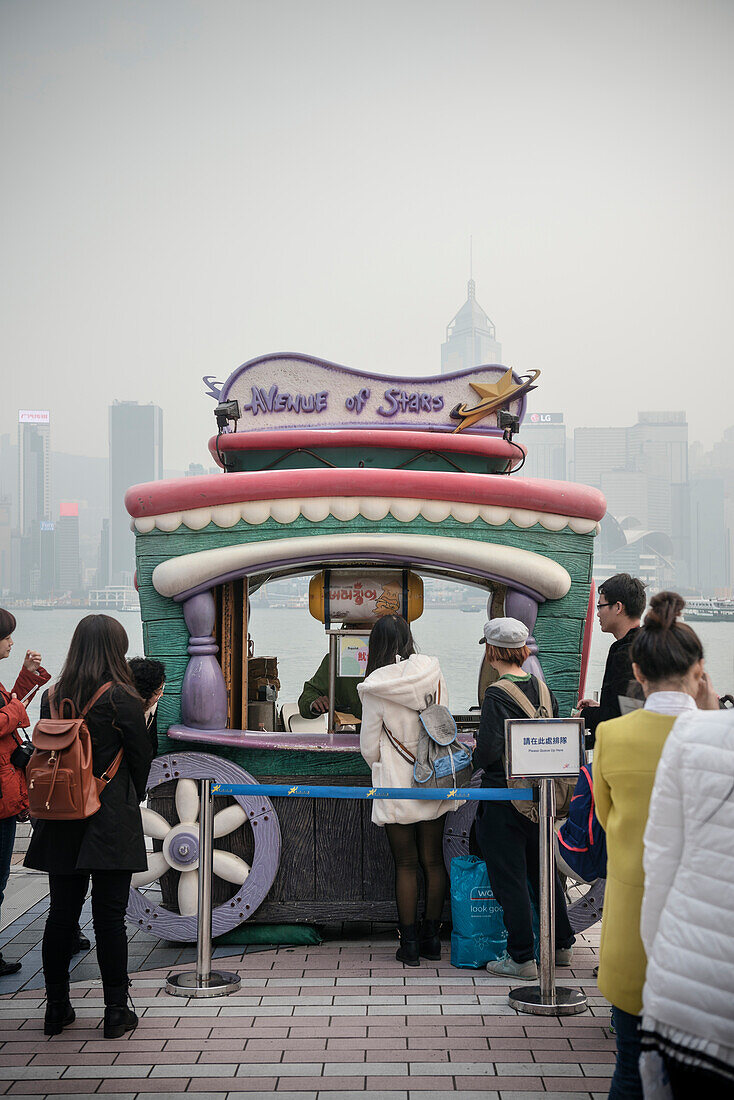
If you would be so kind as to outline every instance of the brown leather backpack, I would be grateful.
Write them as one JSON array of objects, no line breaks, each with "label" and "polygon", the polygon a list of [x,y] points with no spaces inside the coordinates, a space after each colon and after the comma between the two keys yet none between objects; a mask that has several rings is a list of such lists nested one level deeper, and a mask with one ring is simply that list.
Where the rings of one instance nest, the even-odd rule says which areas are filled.
[{"label": "brown leather backpack", "polygon": [[[35,725],[32,735],[34,750],[26,769],[30,815],[36,818],[50,820],[79,820],[89,818],[99,810],[101,793],[117,772],[123,757],[122,748],[100,779],[94,776],[92,768],[92,742],[86,719],[87,713],[113,684],[109,682],[101,686],[78,715],[71,699],[62,700],[60,710],[56,709],[53,691],[48,692],[52,718],[41,718]],[[71,710],[71,717],[62,717],[65,708]]]},{"label": "brown leather backpack", "polygon": [[[537,709],[518,685],[505,679],[500,679],[490,686],[502,691],[514,700],[530,719],[553,718],[552,700],[549,689],[544,681],[536,677],[539,694],[539,703]],[[554,817],[558,819],[568,817],[570,804],[578,777],[574,775],[571,779],[555,778],[554,783],[556,807]],[[532,802],[516,800],[511,803],[514,808],[532,821],[537,823],[539,819],[539,811],[537,802]],[[521,788],[529,786],[537,786],[538,781],[518,778],[507,778],[507,788]]]}]

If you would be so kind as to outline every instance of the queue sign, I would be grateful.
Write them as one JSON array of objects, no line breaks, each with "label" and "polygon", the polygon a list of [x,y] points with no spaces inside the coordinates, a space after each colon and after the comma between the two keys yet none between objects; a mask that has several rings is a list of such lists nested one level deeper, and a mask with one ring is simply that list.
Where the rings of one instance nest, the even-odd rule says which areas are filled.
[{"label": "queue sign", "polygon": [[584,727],[583,719],[505,719],[505,733],[507,772],[508,778],[565,778],[577,775],[583,762],[583,745]]}]

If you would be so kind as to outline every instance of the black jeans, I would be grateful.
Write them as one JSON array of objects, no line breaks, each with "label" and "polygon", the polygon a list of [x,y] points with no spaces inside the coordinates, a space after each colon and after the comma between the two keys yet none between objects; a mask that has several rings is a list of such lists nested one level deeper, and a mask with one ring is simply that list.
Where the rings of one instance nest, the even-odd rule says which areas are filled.
[{"label": "black jeans", "polygon": [[[504,921],[508,933],[507,946],[508,954],[519,964],[534,958],[534,945],[531,903],[528,882],[539,897],[539,827],[513,808],[509,802],[484,802],[481,807],[476,826],[476,834],[483,858],[487,866],[492,891],[503,909]],[[557,872],[555,878],[555,949],[572,947],[575,938],[568,917],[563,890]]]},{"label": "black jeans", "polygon": [[[92,895],[92,912],[98,962],[105,991],[105,1003],[117,1003],[116,999],[108,1002],[108,991],[127,989],[127,939],[125,925],[125,916],[131,879],[131,871],[102,871],[91,871]],[[42,952],[44,976],[47,987],[68,982],[69,967],[79,923],[79,919],[90,882],[90,873],[49,875],[50,906],[43,939]]]},{"label": "black jeans", "polygon": [[0,907],[2,903],[5,890],[9,876],[16,832],[16,815],[0,820]]}]

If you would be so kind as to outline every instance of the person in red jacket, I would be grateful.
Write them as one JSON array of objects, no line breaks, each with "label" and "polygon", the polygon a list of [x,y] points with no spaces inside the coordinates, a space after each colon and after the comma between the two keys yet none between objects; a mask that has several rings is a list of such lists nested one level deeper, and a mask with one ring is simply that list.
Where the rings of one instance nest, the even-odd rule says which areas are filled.
[{"label": "person in red jacket", "polygon": [[[27,817],[28,801],[24,771],[12,765],[11,756],[21,740],[18,730],[30,725],[24,702],[31,691],[50,680],[50,674],[41,667],[41,654],[28,649],[21,670],[11,691],[6,690],[0,683],[0,907],[8,880],[18,818]],[[14,644],[12,634],[16,627],[16,620],[10,611],[0,608],[0,660],[8,658]],[[0,954],[0,976],[17,973],[22,966],[17,962],[6,962]]]}]

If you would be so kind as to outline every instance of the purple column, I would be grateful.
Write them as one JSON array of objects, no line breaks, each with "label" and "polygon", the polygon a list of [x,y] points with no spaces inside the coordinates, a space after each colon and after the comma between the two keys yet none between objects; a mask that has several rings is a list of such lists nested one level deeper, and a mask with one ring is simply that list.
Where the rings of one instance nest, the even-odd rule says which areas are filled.
[{"label": "purple column", "polygon": [[212,730],[224,730],[227,724],[227,692],[222,670],[215,656],[218,651],[213,632],[215,623],[215,605],[212,591],[207,591],[189,598],[183,604],[184,617],[190,635],[188,649],[190,659],[183,679],[181,701],[183,724],[193,728]]},{"label": "purple column", "polygon": [[526,672],[535,675],[541,679],[545,679],[540,663],[537,656],[538,646],[533,634],[538,612],[538,602],[531,597],[508,587],[505,603],[505,614],[509,617],[520,620],[529,629],[529,636],[526,643],[531,652],[531,654],[524,663],[523,667]]}]

